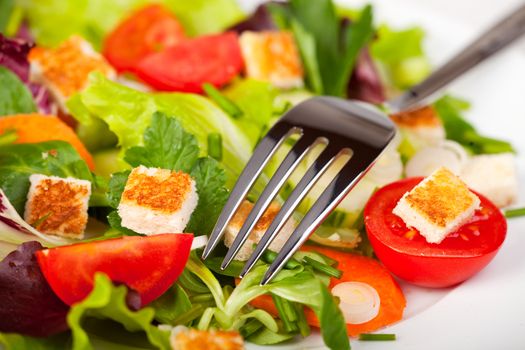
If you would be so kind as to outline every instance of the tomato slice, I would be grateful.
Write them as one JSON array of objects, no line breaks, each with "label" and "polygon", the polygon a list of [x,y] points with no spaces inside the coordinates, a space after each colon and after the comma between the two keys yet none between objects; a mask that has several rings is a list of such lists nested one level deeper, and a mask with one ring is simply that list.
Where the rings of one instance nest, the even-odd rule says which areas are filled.
[{"label": "tomato slice", "polygon": [[39,265],[46,279],[57,296],[67,304],[71,305],[84,299],[91,291],[93,287],[94,276],[96,272],[104,272],[113,282],[122,283],[138,292],[141,297],[141,305],[146,305],[164,293],[176,280],[183,270],[189,255],[193,238],[193,234],[162,234],[146,237],[132,236],[78,244],[42,250],[36,253]]},{"label": "tomato slice", "polygon": [[137,11],[118,25],[106,38],[103,47],[103,54],[112,65],[119,71],[131,71],[141,59],[152,53],[157,52],[165,48],[176,45],[183,40],[185,36],[183,28],[175,16],[166,8],[158,4],[153,4],[142,8]]},{"label": "tomato slice", "polygon": [[448,287],[462,282],[478,272],[490,262],[501,246],[506,236],[507,226],[506,221],[498,208],[482,195],[475,193],[481,199],[481,208],[477,210],[472,220],[448,236],[439,244],[428,243],[416,230],[408,228],[400,217],[391,212],[401,197],[419,183],[423,178],[409,178],[388,185],[382,188],[373,195],[365,207],[364,215],[367,234],[377,256],[388,269],[396,275],[411,283],[427,287]]},{"label": "tomato slice", "polygon": [[243,63],[237,34],[233,32],[228,32],[223,34],[205,36],[185,41],[180,44],[149,56],[140,61],[135,71],[138,77],[153,87],[159,90],[201,93],[203,83],[209,83],[219,87],[231,81],[242,69]]}]

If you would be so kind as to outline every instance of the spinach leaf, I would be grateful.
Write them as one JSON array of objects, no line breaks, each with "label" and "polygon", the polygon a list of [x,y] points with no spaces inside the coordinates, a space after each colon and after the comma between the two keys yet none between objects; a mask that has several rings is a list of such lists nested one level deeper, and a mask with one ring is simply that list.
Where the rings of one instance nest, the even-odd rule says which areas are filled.
[{"label": "spinach leaf", "polygon": [[36,107],[30,91],[15,74],[6,68],[0,65],[0,86],[2,87],[0,90],[0,116],[5,116],[7,115],[36,112]]},{"label": "spinach leaf", "polygon": [[461,114],[469,108],[469,103],[463,100],[447,95],[441,98],[434,103],[434,107],[442,121],[445,129],[447,138],[458,142],[474,154],[489,154],[511,152],[515,152],[514,148],[509,142],[484,136],[478,133],[472,124],[469,123]]},{"label": "spinach leaf", "polygon": [[50,141],[41,143],[27,144],[13,144],[0,147],[0,186],[18,212],[22,214],[29,187],[29,176],[36,173],[50,176],[52,175],[64,178],[70,177],[92,181],[92,175],[85,161],[79,156],[77,152],[69,143],[62,141]]}]

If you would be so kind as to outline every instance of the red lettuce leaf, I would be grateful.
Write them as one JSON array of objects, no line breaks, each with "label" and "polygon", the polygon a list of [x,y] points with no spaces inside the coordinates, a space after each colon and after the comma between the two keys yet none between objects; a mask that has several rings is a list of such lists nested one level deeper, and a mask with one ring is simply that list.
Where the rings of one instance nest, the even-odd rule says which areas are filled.
[{"label": "red lettuce leaf", "polygon": [[70,308],[58,298],[47,283],[39,267],[34,253],[43,248],[40,243],[32,241],[24,243],[4,258],[0,263],[0,332],[15,333],[39,337],[50,336],[67,330],[66,316]]},{"label": "red lettuce leaf", "polygon": [[355,67],[348,85],[347,92],[348,99],[349,98],[355,99],[375,104],[379,104],[385,101],[385,93],[383,84],[369,52],[368,48],[363,48],[359,54]]}]

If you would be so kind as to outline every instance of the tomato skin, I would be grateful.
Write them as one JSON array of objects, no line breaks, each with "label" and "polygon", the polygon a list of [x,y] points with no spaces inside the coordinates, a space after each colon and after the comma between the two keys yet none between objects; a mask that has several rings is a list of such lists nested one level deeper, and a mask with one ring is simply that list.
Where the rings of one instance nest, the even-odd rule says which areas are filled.
[{"label": "tomato skin", "polygon": [[143,7],[122,22],[106,37],[103,47],[103,54],[106,58],[119,72],[128,71],[132,71],[140,60],[150,54],[159,51],[160,48],[165,48],[173,46],[181,42],[185,37],[184,31],[174,14],[164,7],[158,4],[154,4]]},{"label": "tomato skin", "polygon": [[57,296],[67,304],[71,305],[84,299],[91,291],[93,287],[94,276],[96,272],[103,272],[114,282],[126,284],[130,288],[138,292],[141,297],[141,305],[146,305],[164,293],[176,280],[183,270],[189,255],[193,238],[193,234],[161,234],[147,237],[137,236],[129,236],[120,238],[77,244],[42,250],[36,253],[39,265],[46,279]]},{"label": "tomato skin", "polygon": [[219,87],[231,81],[244,67],[237,34],[233,32],[228,32],[221,34],[204,36],[182,42],[178,45],[148,56],[139,62],[134,73],[142,80],[158,90],[169,91],[179,91],[197,93],[202,93],[202,84],[207,83]]},{"label": "tomato skin", "polygon": [[420,182],[423,178],[409,178],[388,185],[382,188],[373,195],[367,204],[364,211],[365,225],[369,239],[376,254],[386,268],[399,277],[411,283],[422,286],[439,288],[453,286],[466,280],[484,268],[495,256],[502,244],[506,236],[507,227],[505,219],[498,208],[482,195],[475,193],[481,200],[481,209],[476,212],[475,219],[447,237],[439,244],[428,243],[416,230],[414,238],[409,238],[403,234],[410,231],[401,219],[391,212],[403,194],[409,191]]}]

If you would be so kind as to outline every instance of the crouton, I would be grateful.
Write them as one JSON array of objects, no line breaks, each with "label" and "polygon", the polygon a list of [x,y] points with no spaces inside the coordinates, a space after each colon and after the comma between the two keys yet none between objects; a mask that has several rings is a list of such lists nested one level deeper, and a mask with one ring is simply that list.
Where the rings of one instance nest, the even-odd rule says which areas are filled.
[{"label": "crouton", "polygon": [[244,344],[243,339],[238,332],[232,331],[215,331],[217,330],[204,331],[193,329],[188,329],[185,327],[176,327],[172,333],[171,339],[171,345],[173,350],[244,350]]},{"label": "crouton", "polygon": [[150,168],[139,166],[131,171],[125,186],[118,208],[118,212],[122,220],[122,226],[143,234],[182,233],[198,203],[198,196],[195,182],[187,173],[156,168]]},{"label": "crouton", "polygon": [[442,122],[434,108],[430,106],[427,106],[417,109],[390,115],[391,120],[403,131],[407,132],[416,139],[415,142],[422,145],[433,145],[445,139],[446,135]]},{"label": "crouton", "polygon": [[245,69],[247,77],[259,80],[267,81],[282,89],[300,87],[303,85],[303,71],[299,55],[292,34],[288,32],[269,31],[261,32],[256,32],[244,31],[240,37],[239,41],[245,64]]},{"label": "crouton", "polygon": [[449,234],[455,231],[472,217],[481,204],[479,198],[469,190],[465,183],[457,176],[445,168],[440,168],[403,196],[399,201],[392,212],[398,216],[405,222],[407,226],[415,228],[430,243],[439,243]]},{"label": "crouton", "polygon": [[469,187],[485,196],[499,207],[504,207],[515,203],[517,199],[518,189],[518,183],[517,172],[514,155],[510,153],[502,154],[490,154],[473,156],[464,166],[460,175]]},{"label": "crouton", "polygon": [[[268,228],[280,209],[280,206],[274,202],[268,208],[259,220],[236,256],[235,260],[245,261],[250,257],[253,252],[253,244],[258,243]],[[247,201],[244,201],[239,208],[227,226],[225,232],[224,244],[230,248],[253,207],[253,204]],[[296,221],[291,217],[285,224],[269,247],[271,251],[279,252],[294,230],[297,225]]]},{"label": "crouton", "polygon": [[30,79],[35,82],[46,86],[50,91],[62,110],[67,112],[66,103],[67,99],[77,92],[82,90],[88,83],[88,75],[94,71],[98,71],[107,77],[112,79],[116,77],[116,73],[103,56],[94,51],[90,43],[78,36],[73,36],[56,48],[52,49],[40,47],[36,47],[31,50],[28,57],[30,64]]},{"label": "crouton", "polygon": [[89,199],[91,194],[91,184],[89,181],[70,178],[63,178],[38,174],[34,174],[29,177],[30,185],[25,208],[24,219],[42,233],[71,238],[82,239],[88,218],[87,212]]}]

